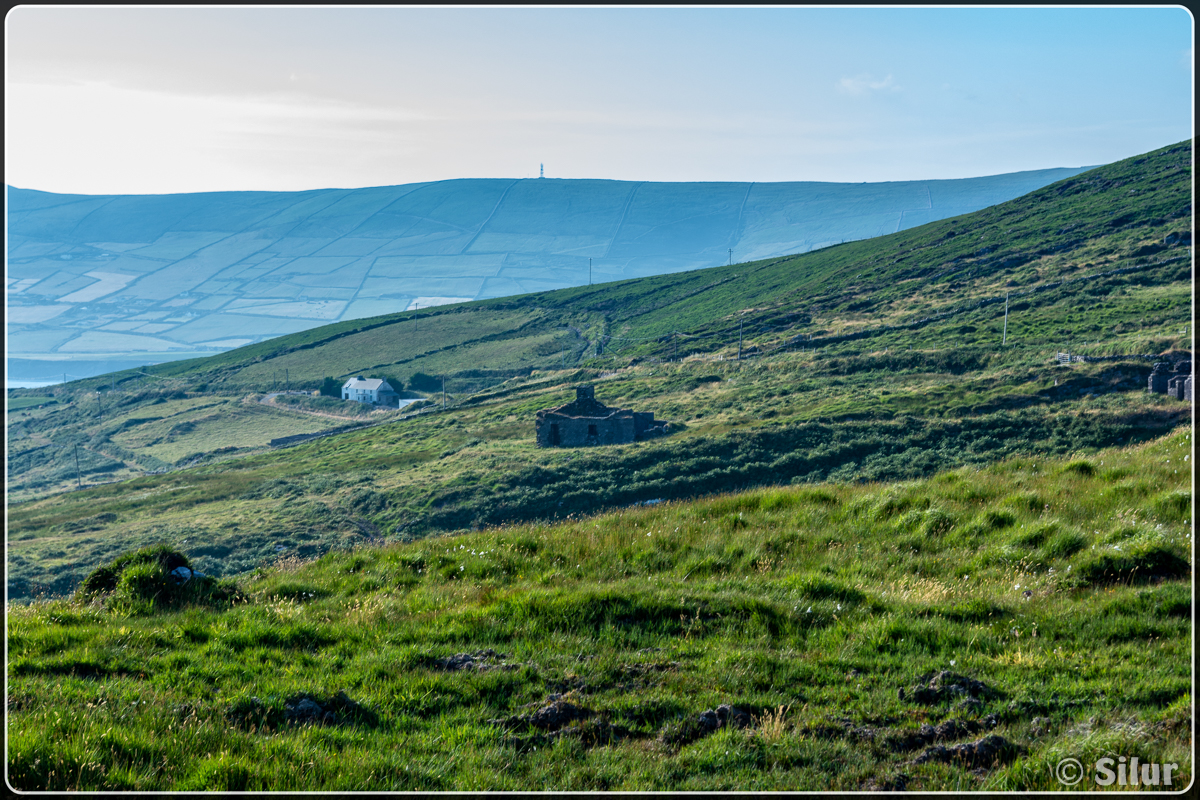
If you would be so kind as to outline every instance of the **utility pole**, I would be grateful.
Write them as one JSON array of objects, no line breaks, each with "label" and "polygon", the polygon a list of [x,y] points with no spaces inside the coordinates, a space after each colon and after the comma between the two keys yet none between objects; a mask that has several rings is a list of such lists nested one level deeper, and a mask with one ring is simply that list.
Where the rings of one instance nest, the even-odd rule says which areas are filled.
[{"label": "utility pole", "polygon": [[444,411],[446,408],[446,400],[445,381],[445,377],[443,374],[442,379],[442,407]]},{"label": "utility pole", "polygon": [[672,335],[672,340],[674,348],[673,360],[678,360],[678,342],[677,337],[678,333],[676,330]]},{"label": "utility pole", "polygon": [[290,391],[290,371],[285,368],[285,379],[286,389]]},{"label": "utility pole", "polygon": [[77,471],[77,487],[81,489],[81,475],[79,466],[78,451],[78,444],[75,444],[74,448],[75,460]]},{"label": "utility pole", "polygon": [[1006,293],[1006,298],[1005,313],[1003,334],[1002,343],[1002,347],[1006,342],[1007,328],[1009,297],[1008,293]]}]

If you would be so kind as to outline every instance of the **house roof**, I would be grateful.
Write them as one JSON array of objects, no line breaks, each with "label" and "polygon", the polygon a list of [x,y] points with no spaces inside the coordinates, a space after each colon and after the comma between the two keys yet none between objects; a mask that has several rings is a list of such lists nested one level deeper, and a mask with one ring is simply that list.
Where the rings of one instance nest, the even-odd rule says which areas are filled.
[{"label": "house roof", "polygon": [[356,377],[349,380],[343,385],[342,389],[376,390],[374,391],[395,391],[385,380],[379,379],[364,379],[360,377]]}]

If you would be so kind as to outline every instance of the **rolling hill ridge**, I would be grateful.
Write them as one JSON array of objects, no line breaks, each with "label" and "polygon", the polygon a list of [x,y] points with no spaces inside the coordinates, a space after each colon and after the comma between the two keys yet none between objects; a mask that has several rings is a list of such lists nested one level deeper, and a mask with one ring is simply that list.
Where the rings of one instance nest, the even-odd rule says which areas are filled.
[{"label": "rolling hill ridge", "polygon": [[666,183],[589,180],[459,180],[388,187],[284,193],[244,192],[148,196],[59,195],[8,187],[8,310],[10,371],[18,377],[43,378],[91,374],[198,353],[210,353],[334,322],[464,300],[490,298],[678,271],[799,252],[897,231],[1005,201],[1081,170],[1051,169],[972,179],[861,184],[805,183]]}]

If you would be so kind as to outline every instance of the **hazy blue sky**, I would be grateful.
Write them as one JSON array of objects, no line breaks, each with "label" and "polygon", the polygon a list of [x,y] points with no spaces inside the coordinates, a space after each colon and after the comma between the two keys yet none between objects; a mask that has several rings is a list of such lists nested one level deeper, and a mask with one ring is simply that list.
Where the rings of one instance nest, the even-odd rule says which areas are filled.
[{"label": "hazy blue sky", "polygon": [[1181,7],[1139,8],[845,9],[777,8],[523,8],[18,8],[6,15],[6,176],[11,185],[59,192],[138,193],[374,186],[465,177],[535,177],[542,161],[548,177],[683,181],[866,181],[966,177],[1030,169],[1107,163],[1192,136],[1193,20]]}]

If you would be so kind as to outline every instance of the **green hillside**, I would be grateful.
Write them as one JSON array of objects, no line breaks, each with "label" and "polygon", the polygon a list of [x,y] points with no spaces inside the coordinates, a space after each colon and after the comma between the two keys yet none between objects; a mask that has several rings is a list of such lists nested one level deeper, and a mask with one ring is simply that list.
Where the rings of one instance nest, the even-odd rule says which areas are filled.
[{"label": "green hillside", "polygon": [[1092,763],[1115,753],[1172,768],[1172,785],[1142,788],[1177,792],[1192,782],[1191,523],[1190,433],[1182,432],[1141,445],[1101,449],[1084,458],[1019,457],[899,483],[787,487],[630,509],[553,524],[524,524],[333,553],[311,562],[289,554],[233,586],[197,578],[180,590],[167,584],[157,551],[95,574],[89,595],[8,609],[8,782],[19,790],[732,791],[1058,791],[1054,768],[1066,757],[1088,765],[1083,789],[1094,790]]},{"label": "green hillside", "polygon": [[[1184,404],[1143,391],[1151,363],[1162,354],[1180,361],[1190,348],[1191,248],[1164,241],[1191,227],[1189,142],[1074,177],[995,208],[889,236],[784,259],[454,306],[327,326],[204,359],[67,384],[50,404],[9,411],[10,591],[14,597],[72,589],[88,570],[123,548],[152,541],[189,542],[205,571],[235,575],[286,549],[306,556],[366,538],[405,538],[770,484],[839,480],[896,480],[1021,453],[1063,454],[1161,435],[1189,419]],[[445,375],[450,411],[405,419],[320,416],[299,407],[257,403],[272,388],[317,388],[323,376],[378,375],[409,384],[417,374]],[[598,397],[609,405],[653,411],[676,431],[664,440],[596,450],[544,451],[533,446],[535,410],[564,402],[580,382],[596,383]],[[1058,366],[1053,355],[1061,350],[1123,358]],[[307,435],[348,429],[361,428],[287,447]]]}]

